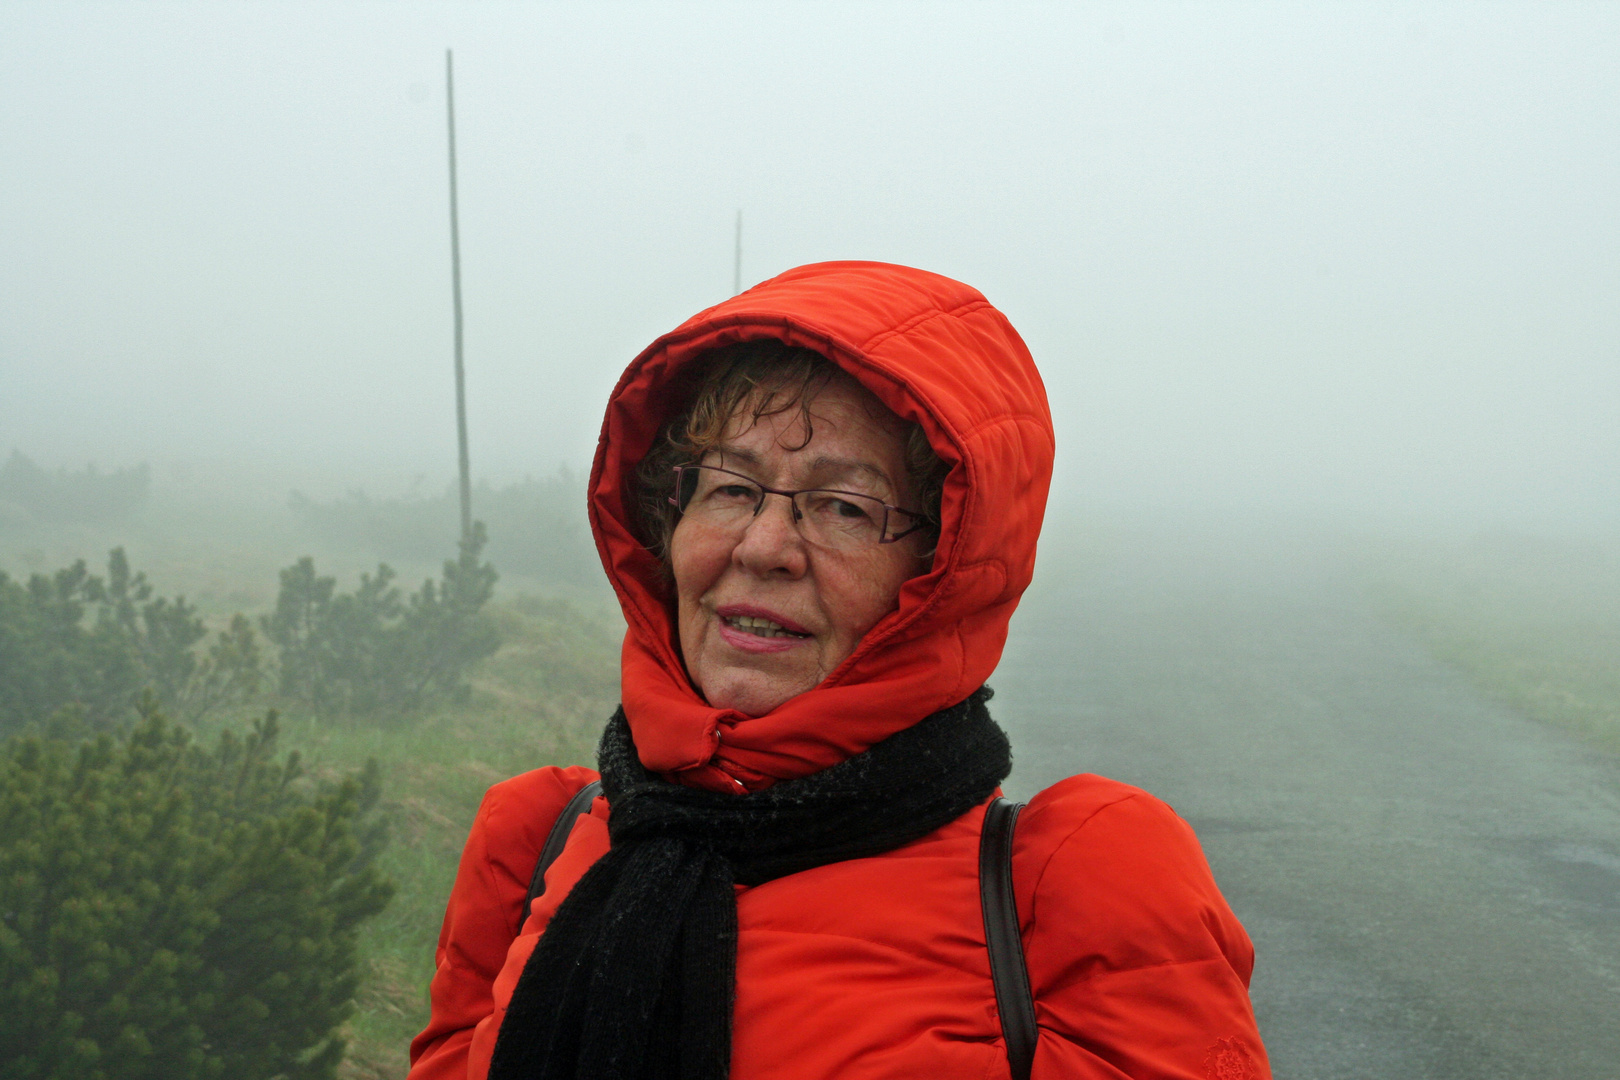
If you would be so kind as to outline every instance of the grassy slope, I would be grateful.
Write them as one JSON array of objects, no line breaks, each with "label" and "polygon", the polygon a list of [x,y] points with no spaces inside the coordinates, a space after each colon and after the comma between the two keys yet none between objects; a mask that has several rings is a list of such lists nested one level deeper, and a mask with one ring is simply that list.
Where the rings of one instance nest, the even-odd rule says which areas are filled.
[{"label": "grassy slope", "polygon": [[1612,543],[1562,543],[1496,538],[1450,548],[1409,549],[1381,561],[1373,574],[1372,593],[1382,612],[1425,644],[1435,656],[1458,668],[1494,697],[1536,719],[1566,728],[1594,745],[1620,753],[1620,548]]},{"label": "grassy slope", "polygon": [[542,765],[590,763],[597,733],[617,701],[617,629],[604,619],[589,617],[568,603],[520,599],[499,608],[505,645],[477,674],[469,705],[393,726],[346,725],[305,734],[303,741],[318,768],[344,768],[376,756],[385,768],[384,811],[390,816],[392,839],[381,861],[399,889],[389,908],[365,928],[361,943],[367,970],[343,1076],[398,1078],[405,1073],[407,1043],[426,1023],[428,985],[443,906],[473,814],[486,788],[502,779]]}]

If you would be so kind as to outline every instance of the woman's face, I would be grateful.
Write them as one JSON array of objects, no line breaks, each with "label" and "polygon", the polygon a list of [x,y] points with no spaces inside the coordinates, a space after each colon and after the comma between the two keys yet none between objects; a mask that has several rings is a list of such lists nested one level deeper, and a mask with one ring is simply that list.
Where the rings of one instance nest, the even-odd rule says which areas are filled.
[{"label": "woman's face", "polygon": [[[689,675],[711,705],[757,717],[816,685],[849,656],[867,630],[895,607],[902,582],[925,569],[917,537],[845,551],[810,545],[799,532],[789,500],[769,494],[760,513],[739,530],[715,529],[693,516],[678,520],[669,548],[676,588],[679,640]],[[895,506],[912,507],[904,464],[905,424],[848,376],[834,379],[810,401],[812,437],[806,443],[804,419],[798,407],[752,422],[747,409],[727,427],[721,446],[701,462],[741,473],[767,487],[784,490],[828,488],[869,494]]]}]

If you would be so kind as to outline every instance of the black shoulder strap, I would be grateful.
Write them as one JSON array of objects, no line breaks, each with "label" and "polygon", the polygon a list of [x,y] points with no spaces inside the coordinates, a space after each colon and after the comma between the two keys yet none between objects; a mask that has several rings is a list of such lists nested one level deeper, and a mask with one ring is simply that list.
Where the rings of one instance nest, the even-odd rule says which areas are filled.
[{"label": "black shoulder strap", "polygon": [[545,887],[544,876],[546,871],[562,851],[577,818],[587,813],[594,799],[601,793],[602,783],[598,780],[589,783],[579,790],[564,807],[553,825],[541,850],[519,918],[519,928],[527,918],[534,900],[543,894]]},{"label": "black shoulder strap", "polygon": [[1029,1080],[1037,1039],[1037,1030],[1034,1004],[1024,953],[1014,891],[1012,871],[1012,844],[1017,817],[1023,805],[998,797],[988,804],[982,827],[979,870],[983,919],[997,1004],[1013,1080]]}]

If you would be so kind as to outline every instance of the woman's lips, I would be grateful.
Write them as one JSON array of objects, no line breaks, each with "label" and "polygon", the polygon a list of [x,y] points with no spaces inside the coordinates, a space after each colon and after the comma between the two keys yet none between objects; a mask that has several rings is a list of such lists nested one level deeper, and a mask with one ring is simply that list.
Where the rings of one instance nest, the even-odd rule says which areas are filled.
[{"label": "woman's lips", "polygon": [[742,651],[754,653],[774,653],[789,650],[809,640],[811,635],[797,624],[776,613],[749,605],[727,605],[716,609],[719,634],[726,643]]}]

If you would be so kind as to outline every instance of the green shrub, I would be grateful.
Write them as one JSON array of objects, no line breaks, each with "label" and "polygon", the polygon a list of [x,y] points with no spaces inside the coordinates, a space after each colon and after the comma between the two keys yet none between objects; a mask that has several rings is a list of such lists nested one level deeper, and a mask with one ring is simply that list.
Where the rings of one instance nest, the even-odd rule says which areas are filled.
[{"label": "green shrub", "polygon": [[375,764],[336,783],[318,787],[301,778],[297,755],[275,759],[276,717],[269,713],[244,740],[225,733],[211,751],[198,746],[145,699],[138,724],[125,736],[72,740],[73,716],[58,718],[47,733],[9,739],[0,753],[0,1080],[126,1080],[207,1078],[312,1080],[332,1076],[345,1047],[336,1029],[350,1015],[357,982],[356,928],[386,905],[393,888],[372,865],[382,843],[381,830],[365,825],[380,784]]},{"label": "green shrub", "polygon": [[110,552],[106,579],[90,574],[82,560],[51,575],[35,574],[21,584],[0,571],[0,736],[74,705],[91,724],[108,728],[128,719],[142,690],[151,690],[163,703],[190,721],[227,702],[246,700],[259,683],[260,656],[251,623],[239,615],[207,655],[199,657],[196,649],[207,634],[201,619],[185,599],[156,597],[144,573],[133,573],[122,547]]},{"label": "green shrub", "polygon": [[93,465],[80,472],[58,471],[53,475],[14,449],[8,460],[0,468],[0,502],[19,507],[29,516],[41,521],[57,523],[100,524],[124,521],[135,515],[146,502],[150,487],[150,470],[145,464],[103,475]]},{"label": "green shrub", "polygon": [[492,596],[497,574],[480,556],[487,535],[480,522],[456,559],[445,561],[441,582],[428,581],[406,599],[393,584],[395,573],[386,563],[364,576],[354,593],[336,593],[335,578],[318,576],[312,558],[306,557],[280,572],[280,589],[274,611],[262,619],[263,632],[277,646],[281,693],[322,713],[369,713],[387,709],[411,711],[433,700],[462,700],[468,692],[466,670],[499,648],[499,630],[483,609]]}]

